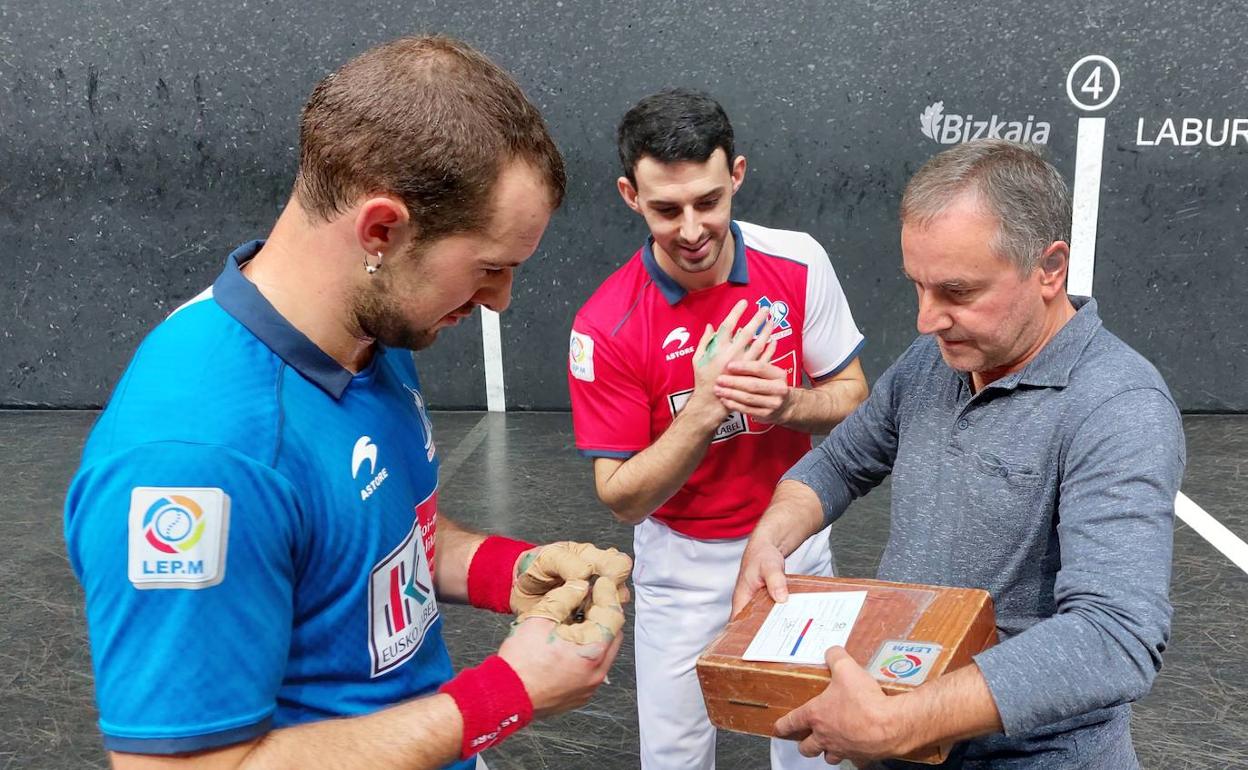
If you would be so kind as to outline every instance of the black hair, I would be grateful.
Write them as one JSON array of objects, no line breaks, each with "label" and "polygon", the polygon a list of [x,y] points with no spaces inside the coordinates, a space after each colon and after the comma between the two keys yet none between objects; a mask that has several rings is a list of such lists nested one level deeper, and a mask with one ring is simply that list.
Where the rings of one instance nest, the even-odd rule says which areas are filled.
[{"label": "black hair", "polygon": [[649,156],[663,163],[687,161],[705,162],[717,148],[723,148],[730,170],[734,157],[734,140],[732,127],[721,105],[704,92],[678,88],[664,90],[643,99],[625,113],[617,129],[617,144],[624,175],[635,185],[635,167],[642,157]]}]

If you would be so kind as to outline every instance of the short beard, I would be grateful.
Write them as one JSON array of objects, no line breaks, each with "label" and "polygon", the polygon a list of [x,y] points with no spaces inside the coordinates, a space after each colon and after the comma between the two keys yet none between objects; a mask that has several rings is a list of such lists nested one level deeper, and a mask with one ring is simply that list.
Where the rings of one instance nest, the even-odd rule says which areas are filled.
[{"label": "short beard", "polygon": [[[352,301],[353,314],[362,333],[387,347],[400,348],[416,351],[429,347],[437,338],[438,330],[412,329],[404,320],[401,304],[395,297],[398,293],[392,280],[393,272],[387,272],[384,263],[364,287],[357,291]],[[423,256],[420,244],[415,244],[393,261],[403,263],[406,269],[412,270]]]}]

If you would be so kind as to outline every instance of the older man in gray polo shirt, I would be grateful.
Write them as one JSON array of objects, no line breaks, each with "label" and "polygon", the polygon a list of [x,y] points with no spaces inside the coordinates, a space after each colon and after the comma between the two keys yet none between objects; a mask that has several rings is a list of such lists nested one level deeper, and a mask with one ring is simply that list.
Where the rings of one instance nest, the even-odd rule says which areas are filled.
[{"label": "older man in gray polo shirt", "polygon": [[[828,652],[832,681],[825,692],[777,722],[778,733],[800,740],[802,754],[865,763],[942,741],[962,741],[945,767],[1127,770],[1139,767],[1129,733],[1130,702],[1146,694],[1159,668],[1170,625],[1169,585],[1174,501],[1186,460],[1180,415],[1157,370],[1102,326],[1094,300],[1066,295],[1070,196],[1058,172],[1029,147],[995,140],[960,145],[931,159],[908,184],[901,207],[904,272],[917,289],[919,337],[876,384],[868,401],[786,475],[746,548],[734,598],[734,613],[762,586],[784,600],[783,557],[887,476],[892,475],[891,531],[878,573],[881,579],[988,589],[995,601],[1001,642],[965,667],[902,696],[886,697],[871,677],[838,647]],[[909,767],[893,759],[871,767]]]}]

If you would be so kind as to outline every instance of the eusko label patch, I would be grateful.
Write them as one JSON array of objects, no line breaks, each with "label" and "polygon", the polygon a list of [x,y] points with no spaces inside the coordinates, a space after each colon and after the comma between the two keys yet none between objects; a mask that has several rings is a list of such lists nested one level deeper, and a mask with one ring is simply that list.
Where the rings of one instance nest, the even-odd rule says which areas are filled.
[{"label": "eusko label patch", "polygon": [[374,567],[370,574],[369,593],[369,614],[371,677],[377,677],[401,665],[419,650],[429,629],[440,615],[433,587],[432,575],[421,535],[420,510],[417,519],[404,541]]}]

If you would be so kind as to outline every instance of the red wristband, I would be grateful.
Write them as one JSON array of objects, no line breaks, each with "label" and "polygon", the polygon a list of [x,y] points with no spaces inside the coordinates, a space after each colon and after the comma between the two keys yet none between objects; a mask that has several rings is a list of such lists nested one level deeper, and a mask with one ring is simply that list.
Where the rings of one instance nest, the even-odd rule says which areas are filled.
[{"label": "red wristband", "polygon": [[491,655],[479,666],[465,670],[440,687],[438,692],[451,695],[463,718],[463,735],[460,759],[468,759],[479,752],[496,745],[531,722],[533,718],[533,705],[521,680],[512,667],[498,655]]},{"label": "red wristband", "polygon": [[471,605],[501,613],[511,613],[510,597],[515,576],[514,567],[521,553],[536,546],[532,544],[499,536],[488,536],[479,546],[468,568],[467,581],[468,600]]}]

